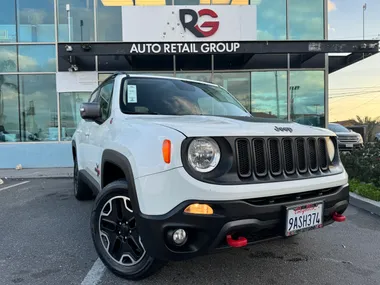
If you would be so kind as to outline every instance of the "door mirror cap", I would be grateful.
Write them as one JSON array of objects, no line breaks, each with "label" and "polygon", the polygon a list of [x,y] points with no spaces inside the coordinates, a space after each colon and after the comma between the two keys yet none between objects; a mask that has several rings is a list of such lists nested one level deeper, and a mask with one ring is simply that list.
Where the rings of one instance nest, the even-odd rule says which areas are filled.
[{"label": "door mirror cap", "polygon": [[83,119],[89,121],[95,121],[101,117],[101,113],[100,104],[98,103],[83,103],[80,108],[80,114],[82,118]]}]

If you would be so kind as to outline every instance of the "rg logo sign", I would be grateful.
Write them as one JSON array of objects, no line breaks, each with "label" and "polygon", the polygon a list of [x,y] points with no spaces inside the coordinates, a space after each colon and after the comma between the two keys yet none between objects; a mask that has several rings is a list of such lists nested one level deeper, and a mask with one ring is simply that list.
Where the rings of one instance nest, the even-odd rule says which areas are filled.
[{"label": "rg logo sign", "polygon": [[[209,16],[216,19],[218,16],[213,10],[209,9],[202,9],[197,12],[191,9],[180,9],[179,12],[180,21],[184,29],[188,30],[198,38],[209,37],[215,34],[219,27],[219,20],[211,21],[205,21],[200,27],[198,24],[198,20],[203,16]],[[185,21],[186,15],[191,16],[191,20],[187,22]],[[211,28],[205,30],[201,28]]]}]

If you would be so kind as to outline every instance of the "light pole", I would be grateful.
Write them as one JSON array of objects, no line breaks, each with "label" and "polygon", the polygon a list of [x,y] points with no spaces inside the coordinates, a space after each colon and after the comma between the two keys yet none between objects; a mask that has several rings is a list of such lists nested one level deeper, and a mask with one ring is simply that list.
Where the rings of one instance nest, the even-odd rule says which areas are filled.
[{"label": "light pole", "polygon": [[366,2],[363,6],[363,41],[365,38],[365,13],[367,6]]},{"label": "light pole", "polygon": [[290,86],[289,88],[291,91],[291,118],[294,118],[294,103],[295,95],[296,91],[300,89],[300,86],[298,85],[293,85],[295,86]]},{"label": "light pole", "polygon": [[66,4],[67,17],[68,25],[68,34],[69,42],[71,42],[71,19],[70,4]]}]

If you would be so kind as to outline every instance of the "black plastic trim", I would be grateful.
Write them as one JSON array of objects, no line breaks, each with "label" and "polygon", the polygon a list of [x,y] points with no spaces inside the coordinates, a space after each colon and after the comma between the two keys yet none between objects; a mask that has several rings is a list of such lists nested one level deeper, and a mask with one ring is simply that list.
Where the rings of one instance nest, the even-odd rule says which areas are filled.
[{"label": "black plastic trim", "polygon": [[91,189],[94,195],[96,195],[100,192],[100,188],[101,190],[99,183],[85,170],[83,169],[79,171],[78,178],[84,181],[86,185],[88,185]]},{"label": "black plastic trim", "polygon": [[[281,196],[266,197],[248,200],[214,201],[192,200],[184,201],[166,214],[160,215],[140,215],[140,232],[144,241],[144,246],[150,256],[163,260],[183,260],[206,254],[218,249],[229,247],[226,241],[226,235],[243,236],[247,238],[249,244],[268,239],[284,236],[285,221],[284,220],[286,207],[320,201],[324,202],[324,226],[333,223],[332,214],[336,212],[343,214],[349,205],[349,184],[337,187]],[[182,212],[191,203],[206,203],[214,209],[214,215],[193,215]],[[179,247],[172,244],[170,233],[179,228],[184,228],[188,233],[188,242],[183,246]],[[266,202],[254,203],[259,199],[266,199]],[[278,202],[272,203],[272,199]]]}]

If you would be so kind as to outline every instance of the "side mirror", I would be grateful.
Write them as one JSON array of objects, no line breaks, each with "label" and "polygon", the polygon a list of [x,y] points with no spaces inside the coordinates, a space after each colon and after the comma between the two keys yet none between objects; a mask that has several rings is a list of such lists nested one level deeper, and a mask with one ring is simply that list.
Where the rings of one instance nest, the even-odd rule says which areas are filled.
[{"label": "side mirror", "polygon": [[100,104],[98,103],[83,103],[80,108],[80,113],[81,117],[85,120],[95,121],[101,117],[101,113]]}]

